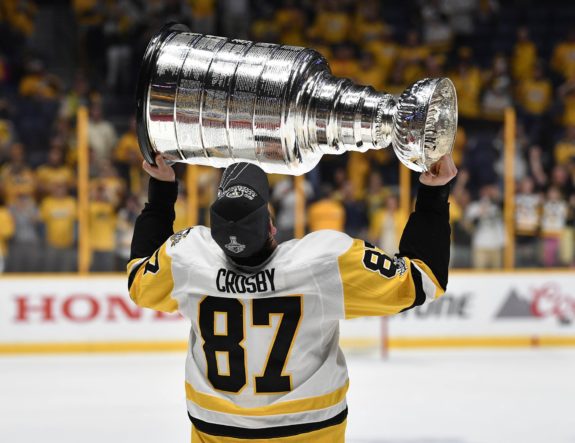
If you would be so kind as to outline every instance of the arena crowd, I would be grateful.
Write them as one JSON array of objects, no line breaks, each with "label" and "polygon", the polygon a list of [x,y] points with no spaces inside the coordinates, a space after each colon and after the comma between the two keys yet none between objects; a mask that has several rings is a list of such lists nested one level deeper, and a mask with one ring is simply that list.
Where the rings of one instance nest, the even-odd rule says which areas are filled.
[{"label": "arena crowd", "polygon": [[[0,269],[6,272],[68,272],[77,270],[77,165],[76,112],[82,104],[89,108],[90,184],[89,222],[92,271],[125,270],[134,221],[146,197],[146,180],[141,171],[141,158],[135,133],[134,90],[139,64],[150,37],[167,21],[185,23],[195,32],[315,48],[327,58],[334,74],[395,94],[425,76],[449,76],[457,87],[460,123],[453,156],[460,171],[450,200],[453,235],[452,267],[500,268],[506,236],[502,210],[504,176],[512,173],[516,182],[515,211],[516,265],[522,267],[574,266],[575,165],[575,3],[553,1],[439,0],[434,1],[266,0],[58,0],[47,2],[24,0],[3,0],[0,5]],[[336,229],[378,244],[390,254],[395,253],[407,215],[398,206],[398,162],[391,149],[324,157],[317,168],[306,176],[307,230]],[[279,240],[293,238],[295,195],[291,177],[271,175]],[[517,114],[515,171],[503,170],[503,114],[511,106]],[[209,225],[207,215],[221,171],[201,166],[198,179],[200,222]],[[184,185],[180,186],[175,231],[187,226]],[[177,165],[178,177],[184,177],[185,166]]]}]

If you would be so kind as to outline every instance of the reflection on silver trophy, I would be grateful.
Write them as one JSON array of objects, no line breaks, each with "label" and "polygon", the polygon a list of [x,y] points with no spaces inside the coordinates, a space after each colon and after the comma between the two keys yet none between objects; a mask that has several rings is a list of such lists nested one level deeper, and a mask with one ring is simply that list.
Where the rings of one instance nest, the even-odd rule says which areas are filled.
[{"label": "reflection on silver trophy", "polygon": [[138,137],[145,159],[152,163],[157,152],[169,161],[225,167],[236,161],[247,161],[260,165],[266,172],[298,175],[313,169],[323,155],[384,148],[392,144],[398,159],[414,171],[424,171],[443,155],[452,151],[457,125],[457,102],[454,86],[448,78],[423,79],[405,90],[398,98],[332,75],[325,59],[314,50],[299,47],[251,42],[190,33],[184,25],[168,25],[156,34],[148,45],[138,80]]}]

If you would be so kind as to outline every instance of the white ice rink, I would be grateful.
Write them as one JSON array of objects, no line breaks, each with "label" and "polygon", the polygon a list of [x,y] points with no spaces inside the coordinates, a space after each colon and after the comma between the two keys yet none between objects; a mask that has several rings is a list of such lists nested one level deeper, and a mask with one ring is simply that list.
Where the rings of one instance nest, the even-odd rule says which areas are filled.
[{"label": "white ice rink", "polygon": [[[395,351],[388,361],[367,357],[348,357],[351,382],[349,396],[348,442],[367,443],[575,443],[575,349],[539,349],[535,350],[461,351]],[[189,425],[185,410],[183,383],[184,354],[178,353],[152,354],[47,356],[5,356],[0,358],[0,443],[154,443],[189,442]]]}]

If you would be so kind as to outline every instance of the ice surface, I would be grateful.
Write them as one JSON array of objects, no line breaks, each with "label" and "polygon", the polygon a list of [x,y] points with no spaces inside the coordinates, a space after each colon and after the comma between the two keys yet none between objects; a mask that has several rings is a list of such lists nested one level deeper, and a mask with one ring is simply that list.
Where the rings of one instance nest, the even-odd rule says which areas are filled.
[{"label": "ice surface", "polygon": [[[388,362],[366,356],[355,356],[348,359],[351,380],[349,397],[348,443],[575,443],[575,349],[537,349],[533,350],[393,351]],[[189,423],[186,415],[183,388],[184,354],[176,353],[153,354],[33,356],[4,356],[0,358],[0,442],[9,443],[103,443],[156,443],[189,442]]]}]

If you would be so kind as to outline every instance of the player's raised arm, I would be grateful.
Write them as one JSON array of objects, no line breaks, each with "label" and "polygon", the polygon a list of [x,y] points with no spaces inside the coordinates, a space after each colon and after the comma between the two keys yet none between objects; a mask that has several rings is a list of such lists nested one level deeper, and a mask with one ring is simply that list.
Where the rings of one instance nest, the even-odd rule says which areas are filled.
[{"label": "player's raised arm", "polygon": [[177,308],[177,303],[171,296],[173,285],[173,280],[171,268],[171,259],[166,250],[166,241],[173,233],[173,223],[175,219],[174,204],[177,198],[177,184],[174,171],[171,166],[167,165],[162,157],[158,155],[156,159],[156,167],[143,162],[143,168],[150,176],[148,195],[148,201],[141,213],[136,220],[131,247],[130,261],[127,268],[130,296],[134,302],[140,306],[173,313]]},{"label": "player's raised arm", "polygon": [[347,318],[375,315],[391,315],[418,306],[443,294],[447,286],[450,249],[449,205],[448,201],[450,181],[455,177],[457,170],[450,155],[442,157],[433,167],[431,171],[421,174],[416,206],[407,223],[400,242],[399,253],[394,257],[387,256],[384,251],[361,240],[355,240],[349,250],[338,258],[338,266],[343,288],[345,314]]},{"label": "player's raised arm", "polygon": [[164,159],[158,155],[156,159],[156,166],[151,165],[144,161],[143,168],[150,176],[148,192],[148,201],[136,221],[131,246],[130,261],[139,258],[148,257],[166,241],[173,232],[173,223],[175,219],[174,205],[177,198],[178,189],[173,168],[165,163]]},{"label": "player's raised arm", "polygon": [[414,212],[410,216],[402,235],[399,247],[399,254],[414,260],[419,260],[426,264],[433,273],[441,287],[445,290],[447,285],[450,253],[450,239],[451,231],[449,223],[449,206],[448,201],[451,180],[456,176],[457,171],[451,155],[446,155],[433,165],[431,171],[420,174],[420,183]]}]

